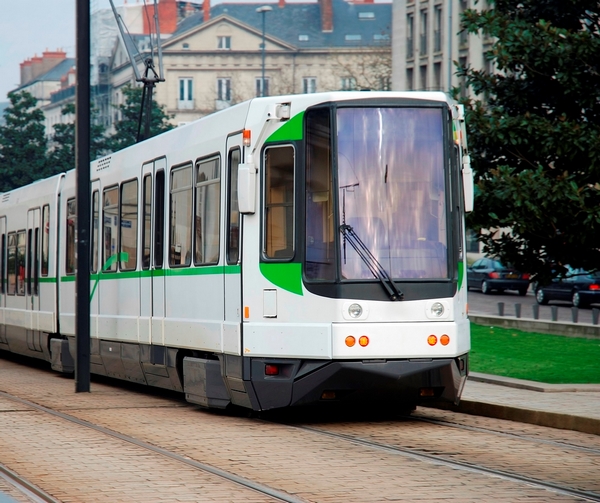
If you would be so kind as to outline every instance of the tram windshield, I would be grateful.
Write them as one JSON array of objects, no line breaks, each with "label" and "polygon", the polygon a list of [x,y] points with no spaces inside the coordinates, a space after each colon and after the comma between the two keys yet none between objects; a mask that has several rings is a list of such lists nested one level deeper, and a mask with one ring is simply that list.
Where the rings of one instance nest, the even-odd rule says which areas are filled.
[{"label": "tram windshield", "polygon": [[438,108],[374,108],[339,108],[336,112],[337,133],[332,131],[329,110],[315,110],[307,115],[307,176],[306,277],[313,280],[382,280],[381,273],[397,280],[426,279],[442,279],[448,276],[446,197],[444,169],[444,123],[442,110]]}]

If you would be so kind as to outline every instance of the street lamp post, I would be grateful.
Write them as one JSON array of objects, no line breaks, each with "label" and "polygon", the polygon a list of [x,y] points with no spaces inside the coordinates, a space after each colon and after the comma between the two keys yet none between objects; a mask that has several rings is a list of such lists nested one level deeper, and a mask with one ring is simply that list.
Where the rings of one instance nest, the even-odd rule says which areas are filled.
[{"label": "street lamp post", "polygon": [[265,17],[266,13],[272,11],[272,7],[267,5],[259,7],[255,10],[262,15],[262,42],[261,46],[262,54],[262,66],[261,89],[261,97],[265,97],[265,34]]}]

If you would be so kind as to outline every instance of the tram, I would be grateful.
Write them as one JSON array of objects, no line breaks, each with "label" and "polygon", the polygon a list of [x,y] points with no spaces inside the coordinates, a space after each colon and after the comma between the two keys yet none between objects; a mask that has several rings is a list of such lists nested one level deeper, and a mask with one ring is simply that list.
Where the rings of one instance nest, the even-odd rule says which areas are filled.
[{"label": "tram", "polygon": [[[470,336],[466,294],[465,215],[473,207],[473,181],[467,149],[463,109],[439,92],[337,92],[258,98],[239,104],[91,162],[90,284],[91,372],[182,392],[190,402],[215,409],[236,405],[257,411],[327,402],[340,402],[408,409],[430,400],[458,402],[467,377]],[[46,360],[55,371],[69,373],[75,370],[76,179],[73,170],[0,195],[0,349]]]}]

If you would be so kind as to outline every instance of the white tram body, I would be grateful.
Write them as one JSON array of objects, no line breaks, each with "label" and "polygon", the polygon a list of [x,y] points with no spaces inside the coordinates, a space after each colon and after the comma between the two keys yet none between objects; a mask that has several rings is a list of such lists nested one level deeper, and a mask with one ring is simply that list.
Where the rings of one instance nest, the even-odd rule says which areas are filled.
[{"label": "white tram body", "polygon": [[[91,163],[91,372],[184,392],[189,401],[213,408],[235,405],[262,410],[334,400],[383,404],[408,408],[427,400],[458,401],[467,376],[470,333],[467,315],[464,240],[464,212],[472,210],[472,181],[461,108],[441,93],[341,92],[252,99]],[[0,301],[0,349],[48,360],[56,371],[74,371],[75,343],[76,176],[73,170],[0,195],[1,282]]]}]

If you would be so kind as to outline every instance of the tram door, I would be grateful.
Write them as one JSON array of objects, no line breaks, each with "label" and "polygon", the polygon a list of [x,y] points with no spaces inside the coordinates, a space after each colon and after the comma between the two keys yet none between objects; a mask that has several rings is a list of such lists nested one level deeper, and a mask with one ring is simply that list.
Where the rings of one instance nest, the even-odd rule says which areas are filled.
[{"label": "tram door", "polygon": [[238,166],[241,162],[243,150],[242,145],[242,135],[238,134],[227,139],[226,188],[226,200],[225,254],[226,264],[224,278],[225,304],[225,317],[223,329],[223,351],[228,354],[241,355],[241,311],[242,307],[241,290],[241,260],[242,252],[241,245],[242,241],[241,236],[240,217],[238,204],[237,185]]},{"label": "tram door", "polygon": [[144,164],[142,168],[142,180],[141,213],[142,269],[140,291],[141,295],[140,318],[140,343],[164,345],[165,289],[164,263],[165,225],[165,183],[166,159],[162,158]]},{"label": "tram door", "polygon": [[6,297],[6,292],[7,284],[5,280],[7,272],[7,258],[6,251],[7,247],[6,222],[6,217],[0,217],[0,345],[6,343],[5,330],[5,317]]},{"label": "tram door", "polygon": [[24,273],[27,317],[27,345],[30,350],[41,352],[43,350],[39,330],[39,253],[40,227],[40,208],[28,209],[26,239],[26,252]]}]

